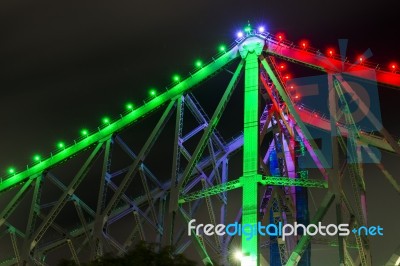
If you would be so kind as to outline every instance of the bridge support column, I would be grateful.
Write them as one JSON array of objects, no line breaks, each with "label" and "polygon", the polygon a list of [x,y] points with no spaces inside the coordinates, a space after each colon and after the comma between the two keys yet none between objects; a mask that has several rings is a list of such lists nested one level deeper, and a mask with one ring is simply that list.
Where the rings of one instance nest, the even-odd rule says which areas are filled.
[{"label": "bridge support column", "polygon": [[258,181],[261,179],[258,173],[259,165],[259,74],[258,56],[261,52],[263,45],[259,38],[249,38],[241,45],[240,50],[241,55],[246,61],[245,69],[244,104],[244,134],[243,157],[243,176],[240,181],[243,185],[243,206],[242,223],[243,229],[247,232],[252,231],[252,235],[245,233],[242,234],[242,249],[243,257],[241,263],[244,266],[254,266],[259,265],[259,238],[256,228],[258,221]]}]

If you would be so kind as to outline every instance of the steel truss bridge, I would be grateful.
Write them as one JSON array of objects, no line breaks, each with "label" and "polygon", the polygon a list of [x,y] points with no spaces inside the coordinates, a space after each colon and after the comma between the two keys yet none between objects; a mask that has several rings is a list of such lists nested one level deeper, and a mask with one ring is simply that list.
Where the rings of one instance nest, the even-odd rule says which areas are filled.
[{"label": "steel truss bridge", "polygon": [[[366,188],[360,150],[366,151],[396,191],[400,192],[399,184],[371,150],[376,148],[400,155],[399,141],[393,138],[356,93],[346,78],[350,76],[398,90],[400,86],[400,75],[394,72],[380,70],[361,63],[353,64],[336,56],[325,55],[315,50],[297,46],[271,34],[250,29],[230,47],[223,50],[207,64],[199,67],[185,79],[176,81],[162,93],[84,136],[70,145],[65,146],[21,172],[14,173],[2,179],[0,186],[0,194],[3,204],[0,210],[0,244],[10,249],[8,253],[0,250],[1,265],[47,265],[54,254],[73,260],[79,265],[80,260],[96,258],[107,252],[123,255],[138,241],[144,240],[162,245],[172,244],[180,253],[191,249],[205,263],[231,265],[235,237],[227,236],[188,235],[187,222],[192,219],[210,224],[240,222],[244,224],[291,223],[318,224],[332,208],[335,224],[346,223],[352,228],[367,225]],[[338,249],[338,265],[371,265],[371,251],[368,237],[354,234],[328,238],[300,234],[283,239],[279,236],[267,238],[254,237],[250,240],[241,239],[242,265],[292,265],[311,265],[311,245],[331,245]],[[277,60],[284,60],[325,73],[329,91],[329,109],[329,115],[323,116],[302,106],[290,90],[277,65]],[[223,138],[217,127],[236,87],[243,87],[244,104],[242,132],[229,139]],[[230,80],[210,118],[191,92],[196,86],[207,84],[218,72],[229,72]],[[159,114],[157,123],[136,151],[125,139],[124,133],[130,130],[134,133],[151,113]],[[310,131],[310,126],[328,132],[332,147],[332,165],[319,148]],[[367,131],[359,128],[352,115],[347,94],[351,95],[366,118],[377,127],[375,131]],[[170,173],[160,176],[147,157],[158,149],[159,162],[172,162]],[[308,196],[314,189],[325,195],[315,212],[309,211]],[[162,151],[163,133],[168,123],[173,123],[173,133],[169,141],[172,153]],[[307,155],[312,158],[317,174],[309,177],[307,168],[302,167],[299,158]],[[228,162],[235,156],[240,156],[241,173],[233,172]],[[394,265],[398,257],[395,252],[386,265]],[[228,196],[231,190],[241,190],[233,198]],[[75,174],[65,176],[64,167]],[[228,200],[242,203],[241,207],[236,204],[228,204]],[[123,161],[118,160],[118,152],[125,156]],[[126,226],[122,234],[115,228]],[[230,219],[228,212],[236,213]],[[239,83],[244,74],[244,84]],[[337,102],[342,107],[339,113]],[[232,118],[230,123],[238,123]]]}]

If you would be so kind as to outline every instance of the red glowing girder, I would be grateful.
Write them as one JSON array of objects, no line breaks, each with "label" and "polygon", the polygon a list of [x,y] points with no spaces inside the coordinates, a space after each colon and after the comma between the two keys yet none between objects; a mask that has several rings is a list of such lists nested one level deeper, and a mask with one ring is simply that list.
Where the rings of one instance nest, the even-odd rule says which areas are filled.
[{"label": "red glowing girder", "polygon": [[309,52],[280,43],[277,43],[269,40],[267,52],[271,54],[286,60],[304,64],[328,73],[341,73],[353,76],[370,81],[376,81],[377,83],[400,89],[400,75],[391,70],[392,71],[385,71],[368,67],[364,64],[355,64],[348,62],[344,62],[334,57],[328,57],[322,54],[317,54]]}]

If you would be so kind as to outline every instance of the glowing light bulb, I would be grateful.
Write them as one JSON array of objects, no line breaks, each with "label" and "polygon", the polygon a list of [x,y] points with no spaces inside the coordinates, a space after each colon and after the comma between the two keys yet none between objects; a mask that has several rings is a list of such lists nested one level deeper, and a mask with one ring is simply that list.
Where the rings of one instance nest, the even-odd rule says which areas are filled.
[{"label": "glowing light bulb", "polygon": [[151,89],[149,92],[150,96],[154,97],[155,95],[156,97],[157,93],[155,89]]},{"label": "glowing light bulb", "polygon": [[225,52],[226,51],[226,47],[224,45],[220,45],[219,49],[221,52]]},{"label": "glowing light bulb", "polygon": [[134,109],[134,105],[131,103],[127,103],[125,107],[126,107],[127,110],[133,110]]},{"label": "glowing light bulb", "polygon": [[65,146],[64,142],[58,142],[57,147],[60,148],[60,149],[65,147]]},{"label": "glowing light bulb", "polygon": [[198,67],[202,67],[202,61],[198,60],[195,62],[195,66]]},{"label": "glowing light bulb", "polygon": [[179,82],[180,80],[180,76],[178,75],[174,75],[172,78],[174,82]]},{"label": "glowing light bulb", "polygon": [[34,154],[33,159],[35,162],[40,162],[41,160],[41,156],[39,155],[35,155]]},{"label": "glowing light bulb", "polygon": [[109,124],[110,123],[110,119],[108,117],[104,117],[102,120],[103,123],[105,124]]},{"label": "glowing light bulb", "polygon": [[258,28],[258,32],[263,33],[265,30],[266,29],[262,26],[259,26]]},{"label": "glowing light bulb", "polygon": [[15,174],[16,170],[14,169],[16,168],[10,167],[7,172],[10,174]]},{"label": "glowing light bulb", "polygon": [[238,38],[242,38],[243,36],[243,32],[239,31],[238,33],[237,31],[237,36]]},{"label": "glowing light bulb", "polygon": [[81,135],[84,136],[88,136],[89,132],[87,129],[82,129],[81,131]]}]

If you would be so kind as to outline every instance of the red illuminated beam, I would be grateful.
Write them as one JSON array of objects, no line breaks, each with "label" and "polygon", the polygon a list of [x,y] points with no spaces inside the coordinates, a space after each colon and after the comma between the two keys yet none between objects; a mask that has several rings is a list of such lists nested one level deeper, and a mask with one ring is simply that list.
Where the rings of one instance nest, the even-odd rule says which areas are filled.
[{"label": "red illuminated beam", "polygon": [[368,67],[363,64],[354,64],[347,62],[343,62],[333,57],[328,57],[322,54],[312,53],[311,52],[289,46],[283,43],[277,42],[273,40],[268,40],[267,51],[268,54],[273,55],[285,60],[299,63],[318,70],[329,73],[342,73],[366,80],[371,81],[375,81],[380,84],[397,89],[400,89],[400,75],[391,69],[391,72]]}]

